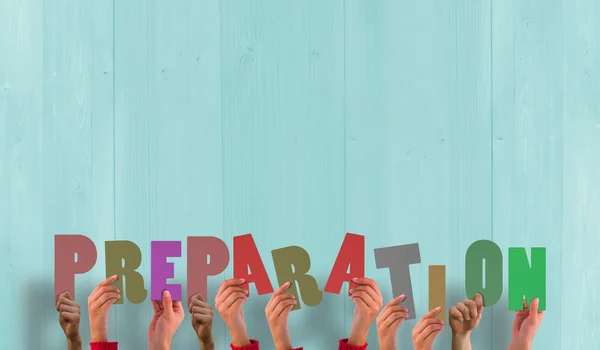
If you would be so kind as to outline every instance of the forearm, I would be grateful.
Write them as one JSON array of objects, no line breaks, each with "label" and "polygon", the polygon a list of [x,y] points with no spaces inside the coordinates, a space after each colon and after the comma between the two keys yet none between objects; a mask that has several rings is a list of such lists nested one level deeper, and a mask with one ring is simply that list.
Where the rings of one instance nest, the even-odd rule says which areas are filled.
[{"label": "forearm", "polygon": [[231,339],[232,339],[232,343],[234,347],[243,347],[251,345],[250,339],[245,331],[230,331]]},{"label": "forearm", "polygon": [[452,336],[452,350],[472,350],[471,342],[470,339],[470,334],[459,334],[453,333]]},{"label": "forearm", "polygon": [[212,338],[211,340],[203,341],[201,343],[200,350],[214,350],[214,341]]},{"label": "forearm", "polygon": [[79,337],[79,339],[73,340],[68,340],[68,350],[82,350],[82,341]]},{"label": "forearm", "polygon": [[379,337],[378,342],[379,340],[379,349],[382,350],[397,350],[397,346],[395,337]]},{"label": "forearm", "polygon": [[510,346],[509,344],[508,350],[531,350],[531,344],[522,344],[518,342],[515,341],[511,341]]},{"label": "forearm", "polygon": [[368,333],[368,328],[353,328],[349,337],[348,340],[347,344],[357,346],[361,346],[365,344],[367,339]]}]

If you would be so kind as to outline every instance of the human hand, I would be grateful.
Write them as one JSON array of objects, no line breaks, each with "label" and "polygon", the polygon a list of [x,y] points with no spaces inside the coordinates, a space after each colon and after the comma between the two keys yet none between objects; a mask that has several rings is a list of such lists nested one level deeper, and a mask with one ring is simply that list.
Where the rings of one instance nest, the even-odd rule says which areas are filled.
[{"label": "human hand", "polygon": [[189,307],[189,311],[192,316],[192,325],[201,343],[206,346],[214,344],[214,340],[212,336],[212,327],[213,311],[210,305],[206,301],[205,297],[201,293],[197,293],[190,298]]},{"label": "human hand", "polygon": [[67,291],[57,295],[56,309],[59,313],[59,323],[65,334],[69,345],[69,349],[81,349],[82,343],[79,330],[80,320],[80,305],[74,301],[74,299],[68,291]]},{"label": "human hand", "polygon": [[519,311],[516,311],[512,332],[512,339],[508,349],[513,350],[530,350],[535,335],[543,320],[544,312],[538,310],[539,304],[539,298],[534,298],[531,303],[530,310],[527,306],[526,300],[523,301],[523,310]]},{"label": "human hand", "polygon": [[108,334],[107,318],[109,309],[120,297],[120,290],[110,285],[118,279],[118,275],[114,275],[103,281],[96,287],[88,298],[88,306],[91,336],[91,342],[108,342],[107,332]]},{"label": "human hand", "polygon": [[376,322],[380,348],[384,350],[396,350],[396,337],[397,331],[400,325],[408,316],[408,311],[405,307],[397,305],[405,299],[405,295],[400,296],[395,298],[388,303],[377,317]]},{"label": "human hand", "polygon": [[441,312],[441,307],[437,307],[426,314],[422,317],[413,330],[412,335],[414,347],[414,350],[432,350],[435,339],[440,332],[445,329],[444,322],[441,320],[434,317]]},{"label": "human hand", "polygon": [[348,340],[348,344],[358,346],[365,345],[370,326],[376,317],[382,306],[382,295],[377,285],[374,280],[367,278],[353,278],[353,282],[357,284],[354,288],[350,289],[349,295],[356,305],[354,311],[351,334]]},{"label": "human hand", "polygon": [[452,342],[454,350],[471,350],[470,334],[478,325],[482,317],[483,305],[483,297],[478,292],[471,301],[466,299],[451,307],[449,314],[450,318],[449,322],[452,330]]},{"label": "human hand", "polygon": [[183,320],[185,316],[181,301],[173,301],[169,290],[164,290],[162,296],[162,301],[153,300],[152,303],[154,311],[154,314],[148,329],[148,341],[150,350],[168,350],[173,337],[177,329]]},{"label": "human hand", "polygon": [[245,279],[230,279],[223,282],[218,291],[215,300],[215,306],[228,328],[232,339],[232,345],[236,347],[242,347],[250,345],[250,340],[247,335],[246,326],[244,319],[243,303],[248,299],[248,292],[240,286],[245,283]]},{"label": "human hand", "polygon": [[277,350],[288,350],[292,348],[290,335],[288,328],[288,316],[292,309],[297,303],[294,295],[287,293],[283,293],[290,287],[290,282],[287,282],[278,289],[272,295],[266,307],[265,311],[271,333]]}]

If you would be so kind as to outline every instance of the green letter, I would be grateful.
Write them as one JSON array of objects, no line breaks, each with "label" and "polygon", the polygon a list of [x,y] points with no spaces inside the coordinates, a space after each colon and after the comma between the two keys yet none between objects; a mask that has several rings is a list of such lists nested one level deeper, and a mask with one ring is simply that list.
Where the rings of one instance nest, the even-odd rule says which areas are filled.
[{"label": "green letter", "polygon": [[[465,261],[466,272],[465,287],[468,298],[472,299],[476,293],[480,293],[483,297],[484,305],[486,307],[492,306],[498,302],[502,294],[503,289],[502,284],[502,253],[499,247],[493,241],[487,240],[480,240],[473,243],[467,251]],[[484,284],[482,263],[485,259],[485,286]]]},{"label": "green letter", "polygon": [[546,248],[531,248],[531,266],[530,266],[525,248],[509,248],[509,292],[508,303],[509,309],[514,311],[523,310],[523,297],[525,296],[528,307],[534,298],[539,298],[539,305],[538,310],[542,311],[546,309]]}]

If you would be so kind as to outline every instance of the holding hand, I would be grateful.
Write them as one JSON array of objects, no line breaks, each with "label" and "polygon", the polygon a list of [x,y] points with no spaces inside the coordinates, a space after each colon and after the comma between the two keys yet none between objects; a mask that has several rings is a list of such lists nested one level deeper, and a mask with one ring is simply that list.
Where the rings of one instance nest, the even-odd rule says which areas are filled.
[{"label": "holding hand", "polygon": [[413,342],[415,350],[432,350],[435,339],[440,332],[445,328],[443,320],[441,320],[434,317],[441,312],[441,307],[437,307],[426,314],[422,317],[413,330]]},{"label": "holding hand", "polygon": [[535,335],[543,320],[544,315],[544,311],[538,311],[539,303],[539,298],[532,299],[530,310],[527,306],[526,300],[523,301],[523,311],[516,311],[515,319],[513,324],[512,335],[512,339],[508,349],[513,350],[530,350]]},{"label": "holding hand", "polygon": [[268,322],[275,346],[277,350],[287,350],[292,349],[290,335],[288,329],[288,317],[291,310],[297,303],[294,295],[287,293],[283,293],[290,287],[290,282],[287,282],[275,291],[269,301],[265,310]]},{"label": "holding hand", "polygon": [[215,306],[223,319],[229,330],[232,340],[233,347],[242,347],[250,345],[250,340],[247,335],[246,326],[244,319],[243,305],[248,297],[248,291],[241,287],[245,283],[245,279],[230,279],[223,282],[218,291],[215,300]]},{"label": "holding hand", "polygon": [[471,350],[470,334],[478,325],[482,317],[483,305],[483,299],[481,294],[477,293],[472,300],[466,299],[452,307],[449,312],[450,318],[449,322],[452,330],[452,350]]},{"label": "holding hand", "polygon": [[65,334],[68,342],[68,350],[82,350],[82,343],[79,330],[80,318],[80,305],[74,301],[74,299],[68,291],[58,294],[56,306],[56,309],[59,313],[59,323]]},{"label": "holding hand", "polygon": [[165,289],[162,296],[162,301],[151,301],[154,309],[154,314],[149,327],[148,334],[149,350],[166,350],[170,349],[170,344],[175,333],[185,316],[184,310],[180,301],[172,301],[171,295],[169,291]]},{"label": "holding hand", "polygon": [[400,325],[408,316],[408,311],[405,307],[397,305],[405,299],[405,295],[400,296],[395,298],[387,304],[377,318],[376,324],[378,332],[379,343],[381,350],[396,350],[396,337],[397,331]]},{"label": "holding hand", "polygon": [[360,346],[365,345],[370,326],[376,317],[382,306],[382,295],[377,285],[374,280],[366,278],[354,278],[352,281],[358,285],[349,291],[349,295],[356,305],[354,311],[354,316],[351,333],[347,343],[350,345]]},{"label": "holding hand", "polygon": [[214,340],[212,336],[212,327],[213,311],[210,305],[206,301],[205,297],[201,294],[197,293],[190,298],[189,307],[189,311],[192,316],[192,325],[200,341],[202,350],[214,350]]},{"label": "holding hand", "polygon": [[88,298],[88,307],[92,342],[108,342],[107,332],[108,334],[107,318],[109,309],[120,297],[120,291],[111,284],[117,280],[118,276],[114,275],[100,283],[94,290]]}]

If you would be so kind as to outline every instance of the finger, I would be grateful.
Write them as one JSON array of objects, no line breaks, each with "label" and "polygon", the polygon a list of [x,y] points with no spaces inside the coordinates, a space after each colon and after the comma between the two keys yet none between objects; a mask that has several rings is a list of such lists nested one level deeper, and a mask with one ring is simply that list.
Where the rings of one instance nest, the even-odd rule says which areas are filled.
[{"label": "finger", "polygon": [[95,290],[100,289],[103,287],[108,286],[115,282],[118,278],[118,275],[114,275],[110,277],[109,277],[103,281],[99,284],[97,286],[95,289]]},{"label": "finger", "polygon": [[463,315],[460,310],[456,307],[458,306],[453,306],[449,311],[450,317],[459,320],[461,323],[464,319]]},{"label": "finger", "polygon": [[188,306],[188,309],[191,314],[193,308],[202,308],[212,310],[212,308],[208,303],[201,301],[198,299],[193,299]]},{"label": "finger", "polygon": [[395,325],[396,324],[402,323],[408,316],[408,312],[402,311],[398,311],[391,313],[383,322],[383,324],[385,328],[389,328]]},{"label": "finger", "polygon": [[190,313],[194,314],[209,315],[213,315],[213,310],[209,308],[200,307],[198,306],[194,306],[190,311]]},{"label": "finger", "polygon": [[441,307],[437,307],[426,313],[422,318],[422,319],[431,318],[437,316],[441,311]]},{"label": "finger", "polygon": [[416,328],[412,332],[418,333],[422,333],[424,329],[430,325],[434,324],[438,324],[442,325],[445,323],[441,320],[436,318],[433,318],[433,316],[429,317],[424,316],[421,320],[415,327]]},{"label": "finger", "polygon": [[243,299],[244,303],[246,301],[247,297],[246,293],[240,292],[234,292],[229,295],[227,299],[223,302],[223,305],[227,308],[231,308],[239,299]]},{"label": "finger", "polygon": [[273,301],[280,295],[281,295],[289,288],[290,284],[290,282],[286,282],[275,291],[272,295],[267,305],[266,309],[271,310],[276,306],[274,304],[273,306]]},{"label": "finger", "polygon": [[470,314],[470,318],[472,319],[476,319],[478,315],[477,310],[477,305],[475,301],[466,299],[462,302],[469,308]]},{"label": "finger", "polygon": [[[109,292],[111,293],[106,293],[101,295],[101,297],[92,305],[97,309],[106,308],[109,301],[114,300],[113,303],[120,298],[120,294],[119,293]],[[109,304],[108,307],[111,305],[113,304]]]},{"label": "finger", "polygon": [[279,304],[285,300],[295,300],[295,296],[291,294],[280,294],[282,295],[277,295],[274,299],[273,297],[271,301],[268,305],[266,311],[267,313],[271,313],[277,308]]},{"label": "finger", "polygon": [[470,310],[464,303],[460,302],[461,303],[458,303],[454,306],[461,312],[463,320],[469,321],[471,320],[470,311]]},{"label": "finger", "polygon": [[287,300],[283,300],[279,303],[278,304],[274,311],[274,316],[277,318],[279,318],[282,314],[284,310],[285,309],[290,306],[292,306],[296,304],[296,300],[294,299],[285,299]]},{"label": "finger", "polygon": [[403,294],[393,299],[387,304],[386,303],[386,307],[390,307],[398,304],[403,301],[406,297],[405,294]]},{"label": "finger", "polygon": [[183,310],[182,303],[180,300],[177,300],[172,302],[174,310]]},{"label": "finger", "polygon": [[247,290],[243,288],[236,286],[231,286],[227,288],[217,297],[216,302],[218,304],[224,303],[233,293],[242,293],[247,296],[249,294]]},{"label": "finger", "polygon": [[113,286],[102,286],[101,288],[97,288],[90,296],[88,300],[91,302],[94,302],[98,300],[103,294],[108,293],[120,293],[119,289]]},{"label": "finger", "polygon": [[380,290],[377,284],[373,279],[367,278],[363,278],[357,277],[359,278],[354,278],[353,281],[354,282],[361,285],[367,285],[371,287],[378,295],[382,295],[381,294]]},{"label": "finger", "polygon": [[63,313],[80,313],[80,309],[76,307],[67,305],[61,305],[59,309],[60,312]]},{"label": "finger", "polygon": [[205,298],[202,293],[197,293],[188,298],[190,303],[194,300],[198,300],[204,302],[208,301]]},{"label": "finger", "polygon": [[193,315],[194,320],[200,324],[212,324],[212,315],[196,314]]},{"label": "finger", "polygon": [[74,298],[71,295],[69,291],[65,291],[60,293],[56,296],[55,303],[56,310],[58,311],[59,302],[62,300],[73,300],[74,302]]},{"label": "finger", "polygon": [[528,317],[529,318],[534,321],[537,321],[538,317],[539,298],[534,298],[531,303],[530,312],[530,313]]},{"label": "finger", "polygon": [[235,279],[230,279],[223,282],[219,288],[218,292],[217,293],[217,298],[229,287],[242,285],[247,281],[244,279],[239,279],[233,278]]},{"label": "finger", "polygon": [[432,324],[434,325],[430,325],[423,330],[419,336],[420,341],[424,341],[430,338],[434,338],[445,328],[443,325],[437,324]]},{"label": "finger", "polygon": [[383,310],[380,314],[378,318],[379,319],[383,322],[384,321],[392,314],[396,312],[404,312],[408,315],[408,311],[405,307],[401,306],[393,305],[391,307],[389,303]]},{"label": "finger", "polygon": [[80,315],[79,313],[65,312],[60,314],[60,317],[64,320],[70,323],[79,323],[80,319]]},{"label": "finger", "polygon": [[297,300],[296,303],[289,305],[286,307],[284,309],[281,313],[280,316],[280,318],[286,318],[286,320],[289,315],[289,314],[293,308],[297,303]]},{"label": "finger", "polygon": [[374,303],[374,302],[365,291],[357,291],[352,293],[351,298],[357,305],[362,304],[363,304],[368,307]]},{"label": "finger", "polygon": [[171,295],[169,290],[164,290],[163,292],[162,299],[162,303],[164,310],[166,314],[173,314],[173,303]]},{"label": "finger", "polygon": [[350,290],[350,291],[351,296],[352,294],[358,291],[362,291],[366,292],[369,298],[375,302],[379,302],[381,297],[377,293],[373,288],[367,285],[360,285]]},{"label": "finger", "polygon": [[153,300],[152,303],[153,309],[155,313],[162,311],[162,309],[161,302],[159,301]]},{"label": "finger", "polygon": [[481,314],[484,307],[484,302],[483,297],[480,293],[476,293],[473,299],[475,302],[477,306],[478,315],[480,315]]},{"label": "finger", "polygon": [[61,306],[63,306],[63,305],[75,307],[75,308],[80,309],[80,308],[79,304],[72,300],[67,299],[63,297],[64,298],[59,299],[57,304],[56,306],[56,310],[59,311]]}]

